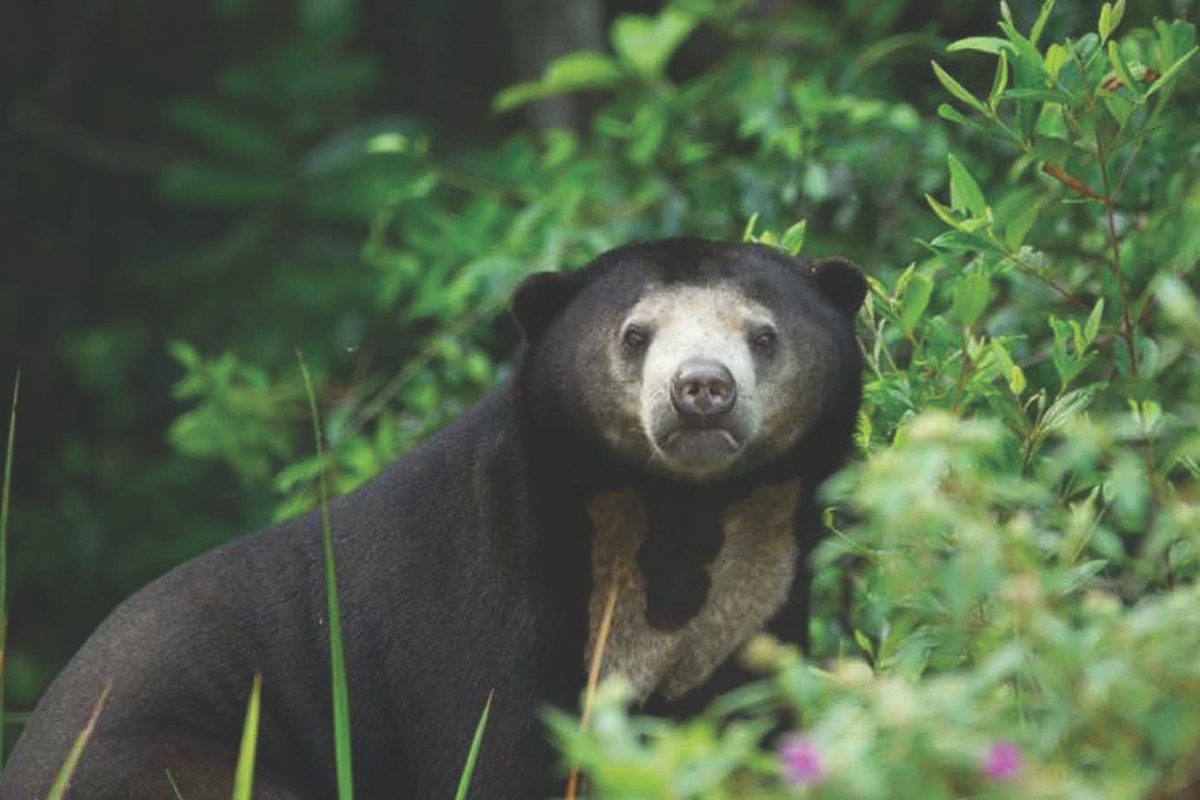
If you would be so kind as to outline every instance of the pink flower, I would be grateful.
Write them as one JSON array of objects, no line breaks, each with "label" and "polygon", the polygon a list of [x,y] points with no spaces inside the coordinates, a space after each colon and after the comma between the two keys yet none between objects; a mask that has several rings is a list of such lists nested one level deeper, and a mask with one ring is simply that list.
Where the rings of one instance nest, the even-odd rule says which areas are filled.
[{"label": "pink flower", "polygon": [[1003,741],[996,741],[991,745],[982,761],[981,768],[988,778],[997,782],[1005,782],[1015,779],[1023,769],[1024,761],[1023,755],[1019,747],[1011,742]]},{"label": "pink flower", "polygon": [[811,740],[803,736],[793,735],[784,740],[779,749],[778,754],[785,779],[793,785],[808,785],[820,782],[826,775],[826,766],[819,750]]}]

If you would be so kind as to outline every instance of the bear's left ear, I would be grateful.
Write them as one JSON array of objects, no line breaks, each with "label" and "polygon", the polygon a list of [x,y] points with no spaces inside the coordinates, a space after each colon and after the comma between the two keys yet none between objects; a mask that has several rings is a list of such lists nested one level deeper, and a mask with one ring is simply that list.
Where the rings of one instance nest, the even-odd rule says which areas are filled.
[{"label": "bear's left ear", "polygon": [[518,325],[525,340],[532,341],[540,337],[558,312],[570,301],[576,290],[576,282],[571,275],[557,272],[538,272],[525,277],[515,287],[510,298],[510,310]]},{"label": "bear's left ear", "polygon": [[815,276],[819,289],[847,316],[853,317],[860,308],[867,293],[867,283],[859,267],[845,258],[837,256],[817,259],[808,264],[809,271]]}]

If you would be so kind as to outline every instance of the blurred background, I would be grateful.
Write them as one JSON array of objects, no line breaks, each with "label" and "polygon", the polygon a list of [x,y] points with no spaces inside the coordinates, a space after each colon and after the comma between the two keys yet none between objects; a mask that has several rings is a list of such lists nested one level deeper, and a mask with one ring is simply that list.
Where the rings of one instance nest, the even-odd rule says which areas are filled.
[{"label": "blurred background", "polygon": [[[44,0],[0,5],[0,406],[5,410],[18,367],[22,378],[10,523],[8,708],[26,711],[72,652],[120,599],[177,562],[309,505],[316,466],[294,349],[301,349],[317,376],[338,491],[348,491],[477,399],[502,375],[516,335],[502,312],[508,288],[527,271],[567,268],[628,240],[684,233],[737,238],[755,212],[759,227],[779,230],[807,218],[807,253],[842,252],[880,275],[928,254],[921,243],[939,230],[921,195],[944,191],[948,130],[936,116],[945,95],[928,66],[934,56],[976,89],[990,84],[991,60],[943,51],[954,38],[995,33],[994,0],[849,0],[845,2],[593,0],[173,0]],[[1098,3],[1062,0],[1050,21],[1050,37],[1091,27]],[[1126,25],[1146,24],[1155,14],[1195,19],[1188,0],[1131,3]],[[1027,27],[1040,2],[1010,0],[1011,12]],[[968,137],[953,143],[957,153],[980,146]]]}]

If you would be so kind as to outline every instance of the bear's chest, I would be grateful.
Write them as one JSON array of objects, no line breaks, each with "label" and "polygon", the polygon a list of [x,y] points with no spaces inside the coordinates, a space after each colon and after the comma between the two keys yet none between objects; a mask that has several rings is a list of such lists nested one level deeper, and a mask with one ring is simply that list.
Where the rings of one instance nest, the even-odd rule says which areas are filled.
[{"label": "bear's chest", "polygon": [[[593,589],[589,610],[590,631],[585,656],[590,666],[598,633],[611,593],[616,595],[611,627],[602,657],[600,676],[622,674],[632,685],[635,699],[644,700],[655,690],[672,700],[699,686],[746,639],[761,628],[786,599],[795,576],[797,548],[793,525],[800,484],[794,482],[757,488],[750,496],[719,511],[719,551],[694,567],[706,583],[687,618],[664,621],[655,613],[653,593],[662,587],[648,585],[648,581],[671,580],[671,575],[646,574],[645,544],[652,533],[649,513],[633,491],[612,492],[595,497],[588,508],[594,528],[592,559]],[[673,546],[687,548],[687,537],[680,537]],[[687,553],[679,553],[680,560],[687,561]]]}]

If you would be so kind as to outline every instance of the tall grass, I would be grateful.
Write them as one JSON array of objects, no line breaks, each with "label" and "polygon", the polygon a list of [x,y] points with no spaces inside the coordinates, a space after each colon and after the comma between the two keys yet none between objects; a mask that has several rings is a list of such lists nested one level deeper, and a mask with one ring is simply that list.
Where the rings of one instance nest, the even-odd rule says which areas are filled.
[{"label": "tall grass", "polygon": [[[617,584],[614,579],[610,589],[605,608],[597,634],[597,639],[589,669],[583,708],[580,721],[580,728],[586,730],[589,725],[596,692],[599,681],[600,672],[610,633],[618,594]],[[580,784],[580,769],[578,765],[573,765],[570,770],[565,793],[565,800],[576,800]]]},{"label": "tall grass", "polygon": [[[297,348],[296,353],[308,401],[318,463],[318,478],[328,611],[334,719],[335,756],[339,800],[353,800],[349,706],[346,670],[331,528],[328,511],[328,495],[325,473],[324,447],[319,414],[310,375],[301,352]],[[494,693],[490,693],[476,727],[456,792],[455,800],[465,800],[469,791],[484,733],[489,717]],[[239,794],[233,800],[243,800]],[[259,680],[256,675],[255,691]]]},{"label": "tall grass", "polygon": [[[318,474],[321,524],[329,630],[336,774],[339,800],[353,800],[353,792],[348,689],[332,533],[328,510],[328,496],[324,467],[324,450],[320,419],[310,375],[301,352],[296,353],[308,400],[319,467]],[[20,377],[19,372],[14,387],[0,504],[0,719],[3,719],[3,691],[4,636],[7,617],[5,599],[6,579],[7,527],[15,427]],[[252,800],[253,784],[261,706],[261,674],[255,674],[249,699],[235,773],[232,800]],[[63,800],[85,748],[93,733],[111,689],[110,684],[105,686],[84,727],[77,736],[45,800]],[[455,796],[455,800],[466,800],[493,702],[493,693],[489,693],[470,746]],[[606,611],[599,649],[601,654],[612,612],[613,596]],[[166,776],[175,797],[182,797],[169,770]],[[0,754],[3,746],[2,728],[0,724]]]},{"label": "tall grass", "polygon": [[252,796],[254,771],[258,737],[260,708],[261,682],[261,674],[255,674],[249,699],[234,781],[232,800],[251,800]]},{"label": "tall grass", "polygon": [[334,553],[328,509],[328,495],[325,477],[323,440],[319,415],[311,379],[302,354],[297,348],[296,353],[309,405],[318,463],[318,481],[320,501],[320,516],[324,558],[330,647],[336,775],[339,800],[353,800],[353,791],[348,690]]},{"label": "tall grass", "polygon": [[466,800],[470,786],[483,736],[488,720],[493,699],[494,692],[490,692],[481,716],[477,725],[455,796],[455,800]]},{"label": "tall grass", "polygon": [[85,747],[91,737],[111,689],[111,683],[105,685],[93,709],[85,726],[76,737],[60,770],[45,800],[60,800],[64,797]]},{"label": "tall grass", "polygon": [[[15,437],[17,408],[19,400],[20,374],[18,369],[14,382],[9,424],[5,453],[3,475],[3,485],[0,491],[0,759],[4,752],[4,729],[6,720],[4,701],[5,669],[7,650],[7,529],[10,503],[12,467]],[[87,743],[91,737],[111,689],[110,683],[105,685],[93,708],[85,726],[76,737],[47,795],[46,800],[62,800],[66,792]]]},{"label": "tall grass", "polygon": [[10,500],[10,492],[17,409],[20,383],[20,371],[18,370],[14,383],[3,475],[3,487],[0,493],[0,765],[3,761],[6,722],[4,698],[7,632],[7,529]]}]

